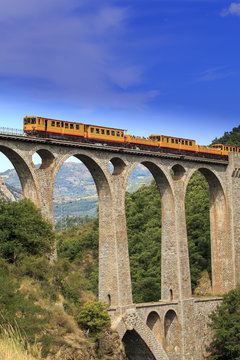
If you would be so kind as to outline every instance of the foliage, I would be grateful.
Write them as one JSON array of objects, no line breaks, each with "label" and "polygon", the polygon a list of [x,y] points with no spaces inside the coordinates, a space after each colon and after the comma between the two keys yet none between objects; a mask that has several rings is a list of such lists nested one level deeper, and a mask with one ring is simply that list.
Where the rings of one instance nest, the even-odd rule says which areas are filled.
[{"label": "foliage", "polygon": [[217,308],[210,316],[211,321],[209,325],[214,331],[214,334],[209,349],[211,353],[210,360],[240,360],[240,286],[236,289],[231,291],[223,297],[223,301]]},{"label": "foliage", "polygon": [[93,301],[85,304],[84,305],[79,313],[77,317],[78,324],[83,328],[93,333],[97,333],[99,332],[104,328],[110,326],[110,318],[107,312],[108,305],[102,302]]},{"label": "foliage", "polygon": [[40,210],[36,208],[34,204],[29,200],[25,199],[18,202],[10,202],[0,199],[0,256],[6,259],[11,263],[15,262],[20,257],[29,255],[40,256],[51,253],[54,240],[54,234],[52,230],[51,224],[45,221],[42,216]]},{"label": "foliage", "polygon": [[230,132],[225,132],[223,136],[219,138],[215,138],[212,143],[213,144],[217,144],[217,143],[229,145],[234,146],[239,146],[240,148],[240,124],[238,127],[234,127]]},{"label": "foliage", "polygon": [[204,270],[206,270],[211,278],[211,252],[210,229],[210,219],[208,184],[204,176],[199,172],[195,172],[189,182],[187,190],[185,202],[186,206],[186,219],[188,238],[189,253],[192,289],[194,290]]},{"label": "foliage", "polygon": [[158,301],[161,296],[161,218],[161,205],[159,192],[154,182],[152,182],[150,186],[144,185],[133,194],[126,193],[126,212],[129,247],[130,262],[134,303],[135,302],[139,302]]}]

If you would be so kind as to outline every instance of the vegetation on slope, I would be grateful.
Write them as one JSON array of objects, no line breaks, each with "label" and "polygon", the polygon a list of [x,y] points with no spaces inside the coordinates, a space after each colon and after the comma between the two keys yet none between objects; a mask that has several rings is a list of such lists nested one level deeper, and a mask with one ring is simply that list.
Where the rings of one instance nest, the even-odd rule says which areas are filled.
[{"label": "vegetation on slope", "polygon": [[[74,247],[75,236],[79,236],[73,230],[61,235],[59,241],[59,260],[53,264],[48,260],[52,250],[52,244],[56,235],[52,232],[50,224],[44,221],[39,211],[30,201],[24,200],[17,203],[11,203],[1,199],[0,204],[1,211],[0,218],[0,300],[1,318],[0,341],[4,341],[4,327],[11,325],[13,329],[20,328],[25,335],[27,343],[33,346],[36,342],[42,350],[41,358],[72,360],[89,359],[124,359],[124,352],[120,345],[117,335],[110,330],[109,325],[110,321],[104,306],[99,305],[94,294],[90,289],[96,290],[96,276],[91,276],[97,267],[96,260],[96,252],[92,244],[92,234],[84,236],[84,229],[79,230],[83,236],[83,243],[78,247],[77,256],[71,256],[71,247],[65,248],[61,236]],[[89,223],[84,225],[92,228],[91,232],[94,233],[94,225]],[[90,301],[90,308],[95,309],[93,314],[87,305]]]}]

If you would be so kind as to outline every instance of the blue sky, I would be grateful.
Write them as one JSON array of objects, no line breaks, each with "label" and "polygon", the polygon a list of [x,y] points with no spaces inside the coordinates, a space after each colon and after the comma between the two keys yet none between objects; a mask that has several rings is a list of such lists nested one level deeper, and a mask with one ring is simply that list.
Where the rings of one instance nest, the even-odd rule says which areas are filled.
[{"label": "blue sky", "polygon": [[90,123],[127,129],[130,134],[146,136],[152,133],[165,134],[196,139],[199,144],[209,144],[213,138],[239,125],[240,113],[240,1],[212,0],[100,0],[10,0],[6,1],[0,0],[0,125],[15,128],[21,128],[23,115],[34,115]]}]

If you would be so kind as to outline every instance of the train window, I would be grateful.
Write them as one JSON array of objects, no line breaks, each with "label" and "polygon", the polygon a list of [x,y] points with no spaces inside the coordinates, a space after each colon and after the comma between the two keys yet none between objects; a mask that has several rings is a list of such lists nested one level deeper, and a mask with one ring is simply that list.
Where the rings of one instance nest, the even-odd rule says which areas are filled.
[{"label": "train window", "polygon": [[171,139],[171,142],[174,143],[174,139]]},{"label": "train window", "polygon": [[192,146],[192,141],[191,142],[190,140],[189,145]]},{"label": "train window", "polygon": [[233,148],[233,152],[235,152],[235,148]]},{"label": "train window", "polygon": [[65,123],[65,128],[68,129],[69,125],[68,127],[68,123]]},{"label": "train window", "polygon": [[26,126],[27,123],[27,119],[24,119],[24,123]]},{"label": "train window", "polygon": [[178,139],[177,140],[176,138],[175,143],[178,144]]},{"label": "train window", "polygon": [[169,138],[167,138],[167,142],[169,142]]},{"label": "train window", "polygon": [[99,134],[100,130],[99,132],[99,128],[96,128],[96,134]]},{"label": "train window", "polygon": [[123,132],[121,132],[121,137],[123,137]]},{"label": "train window", "polygon": [[40,119],[38,119],[38,124],[40,124]]},{"label": "train window", "polygon": [[226,148],[227,152],[228,150],[228,145]]},{"label": "train window", "polygon": [[55,121],[52,121],[51,124],[52,127],[55,127]]},{"label": "train window", "polygon": [[110,135],[110,130],[106,130],[106,135]]},{"label": "train window", "polygon": [[103,129],[101,129],[101,134],[104,135],[105,134],[105,130]]},{"label": "train window", "polygon": [[79,125],[76,125],[76,130],[79,130]]},{"label": "train window", "polygon": [[74,124],[70,124],[70,129],[74,129]]},{"label": "train window", "polygon": [[188,145],[188,141],[185,141],[185,145]]},{"label": "train window", "polygon": [[59,127],[60,127],[60,122],[57,122],[56,126]]},{"label": "train window", "polygon": [[29,125],[30,123],[30,119],[29,117],[27,121],[28,123]]},{"label": "train window", "polygon": [[36,124],[36,118],[32,118],[32,119],[31,123],[34,124]]},{"label": "train window", "polygon": [[115,136],[115,131],[111,131],[111,135],[114,136]]},{"label": "train window", "polygon": [[182,140],[182,145],[184,145],[184,140]]},{"label": "train window", "polygon": [[94,133],[94,128],[90,128],[91,133]]},{"label": "train window", "polygon": [[240,148],[238,148],[238,152],[240,152]]},{"label": "train window", "polygon": [[118,130],[117,132],[117,136],[119,137],[120,136],[120,132]]}]

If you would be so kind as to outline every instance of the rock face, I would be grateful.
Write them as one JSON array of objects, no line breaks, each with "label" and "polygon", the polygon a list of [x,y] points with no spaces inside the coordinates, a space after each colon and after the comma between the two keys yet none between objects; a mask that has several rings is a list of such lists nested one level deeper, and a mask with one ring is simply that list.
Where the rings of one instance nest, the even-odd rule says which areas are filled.
[{"label": "rock face", "polygon": [[17,201],[22,199],[22,195],[21,191],[13,186],[6,184],[5,185],[4,179],[1,175],[0,178],[0,198],[1,198],[12,201]]}]

